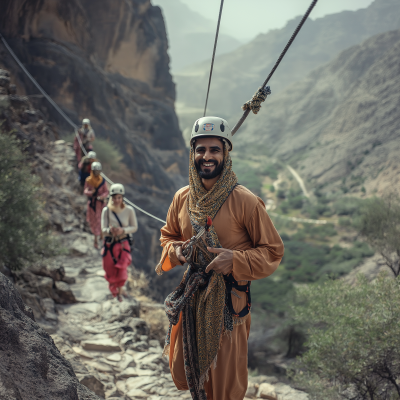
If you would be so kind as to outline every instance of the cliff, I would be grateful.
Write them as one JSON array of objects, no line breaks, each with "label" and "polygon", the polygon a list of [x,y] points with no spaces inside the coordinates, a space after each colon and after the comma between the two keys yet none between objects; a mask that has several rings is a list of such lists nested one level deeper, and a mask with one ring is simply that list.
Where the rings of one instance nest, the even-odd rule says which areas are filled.
[{"label": "cliff", "polygon": [[[164,219],[174,191],[185,184],[187,173],[187,154],[174,109],[175,90],[169,70],[168,46],[164,23],[160,9],[152,6],[149,0],[112,1],[108,0],[93,1],[87,0],[77,0],[65,2],[15,0],[4,0],[2,4],[2,12],[0,16],[0,30],[22,62],[48,94],[55,100],[72,120],[79,124],[83,117],[90,118],[97,136],[116,144],[123,157],[124,173],[114,178],[127,184],[127,194],[129,198],[150,212]],[[148,272],[152,271],[159,255],[158,241],[160,224],[139,213],[140,232],[136,239],[137,246],[135,262]],[[35,95],[37,90],[11,58],[5,49],[0,47],[0,66],[9,70],[20,94]],[[71,134],[71,129],[46,100],[36,100],[36,105],[50,121],[54,122],[60,133],[60,138]]]},{"label": "cliff", "polygon": [[290,87],[266,104],[259,114],[250,116],[244,129],[238,133],[236,146],[246,150],[250,153],[257,152],[272,155],[295,166],[302,176],[313,186],[323,185],[334,190],[339,188],[355,193],[360,193],[363,186],[368,194],[381,193],[387,190],[398,190],[398,162],[400,126],[398,115],[400,100],[399,90],[400,84],[400,30],[375,36],[361,44],[344,51],[328,64],[315,70],[305,79]]},{"label": "cliff", "polygon": [[[272,95],[267,101],[268,106],[275,96],[293,83],[304,78],[314,69],[334,59],[340,52],[377,34],[400,28],[400,3],[396,0],[375,0],[368,8],[352,11],[345,11],[316,19],[311,14],[270,82]],[[208,111],[209,115],[218,115],[228,119],[232,126],[240,117],[242,104],[249,100],[267,76],[300,20],[300,16],[288,22],[284,28],[272,30],[264,34],[258,35],[255,39],[232,52],[218,57],[215,62]],[[187,67],[174,76],[177,85],[178,113],[183,131],[186,126],[204,106],[210,63],[209,58],[203,62]],[[263,29],[268,30],[268,18]],[[269,16],[273,19],[273,7]],[[250,12],[258,12],[254,7]]]}]

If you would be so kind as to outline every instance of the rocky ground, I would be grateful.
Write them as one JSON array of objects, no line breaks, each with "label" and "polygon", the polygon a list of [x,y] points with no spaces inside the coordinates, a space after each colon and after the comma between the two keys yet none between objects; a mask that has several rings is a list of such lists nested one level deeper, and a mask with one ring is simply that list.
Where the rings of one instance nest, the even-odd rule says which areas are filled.
[{"label": "rocky ground", "polygon": [[[61,353],[71,364],[80,383],[102,398],[119,400],[149,399],[153,400],[164,399],[191,398],[188,391],[183,392],[176,389],[169,372],[168,359],[162,356],[162,344],[166,320],[161,304],[153,302],[140,294],[140,287],[143,283],[143,278],[131,276],[127,286],[130,295],[121,303],[111,297],[104,277],[99,252],[91,247],[91,239],[87,233],[66,234],[64,243],[70,253],[45,261],[46,267],[35,266],[24,272],[17,275],[17,287],[24,292],[29,291],[31,295],[39,297],[39,307],[31,303],[39,326],[50,334]],[[289,400],[304,400],[308,398],[306,394],[278,381],[276,377],[258,376],[250,378],[247,399],[255,398]]]}]

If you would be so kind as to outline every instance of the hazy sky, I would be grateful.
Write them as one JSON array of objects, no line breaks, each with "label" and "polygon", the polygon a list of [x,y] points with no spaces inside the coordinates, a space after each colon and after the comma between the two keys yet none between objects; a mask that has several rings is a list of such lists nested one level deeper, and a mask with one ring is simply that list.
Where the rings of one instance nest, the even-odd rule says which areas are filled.
[{"label": "hazy sky", "polygon": [[[246,41],[260,33],[264,33],[272,29],[281,28],[285,25],[287,21],[297,16],[304,14],[306,10],[311,3],[311,0],[224,0],[223,13],[221,23],[221,31],[231,35],[242,41]],[[326,15],[346,10],[355,10],[369,6],[374,0],[319,0],[311,15],[312,20]],[[220,0],[182,0],[187,6],[201,14],[207,18],[213,20],[217,23],[218,15],[220,4]]]}]

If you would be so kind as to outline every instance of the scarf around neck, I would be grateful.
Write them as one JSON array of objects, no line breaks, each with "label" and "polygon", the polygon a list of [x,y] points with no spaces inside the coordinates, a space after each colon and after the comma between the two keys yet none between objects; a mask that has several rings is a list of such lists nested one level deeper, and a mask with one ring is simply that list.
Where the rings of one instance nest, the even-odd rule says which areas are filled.
[{"label": "scarf around neck", "polygon": [[99,187],[102,182],[104,178],[101,175],[97,176],[94,175],[93,170],[92,172],[91,170],[90,175],[86,180],[88,184],[96,189]]}]

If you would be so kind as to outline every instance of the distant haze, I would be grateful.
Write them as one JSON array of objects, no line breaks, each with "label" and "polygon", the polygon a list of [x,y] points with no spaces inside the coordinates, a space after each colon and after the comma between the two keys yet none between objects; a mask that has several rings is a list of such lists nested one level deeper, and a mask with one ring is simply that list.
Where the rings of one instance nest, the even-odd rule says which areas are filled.
[{"label": "distant haze", "polygon": [[[265,33],[272,29],[282,28],[289,20],[304,13],[311,3],[311,0],[230,0],[224,0],[223,14],[221,22],[221,32],[234,37],[240,41],[246,41],[261,33]],[[337,13],[346,10],[355,10],[368,7],[374,0],[319,0],[311,15],[312,19],[322,17],[328,14]],[[215,21],[216,26],[220,4],[220,0],[203,0],[199,1],[189,0],[181,0],[191,9],[197,12],[206,18]],[[169,1],[174,2],[174,0],[164,0],[164,2]]]}]

